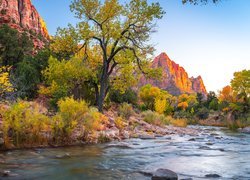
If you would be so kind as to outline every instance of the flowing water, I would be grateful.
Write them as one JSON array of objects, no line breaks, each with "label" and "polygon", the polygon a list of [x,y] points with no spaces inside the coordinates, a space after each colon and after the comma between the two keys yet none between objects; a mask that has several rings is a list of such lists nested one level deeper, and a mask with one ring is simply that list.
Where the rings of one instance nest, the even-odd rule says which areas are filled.
[{"label": "flowing water", "polygon": [[235,179],[244,180],[250,179],[250,135],[246,134],[233,133],[228,131],[219,129],[221,128],[192,126],[200,131],[199,135],[194,136],[184,135],[170,135],[150,140],[130,139],[123,142],[114,142],[106,144],[96,145],[88,145],[80,147],[54,148],[29,150],[21,150],[5,152],[0,153],[0,170],[10,170],[10,176],[3,179],[48,179],[59,180],[90,179],[104,180],[119,179],[143,179],[152,179],[144,172],[152,172],[159,168],[167,168],[177,173],[179,178],[206,179],[204,175],[211,174],[217,174],[222,177],[217,179]]}]

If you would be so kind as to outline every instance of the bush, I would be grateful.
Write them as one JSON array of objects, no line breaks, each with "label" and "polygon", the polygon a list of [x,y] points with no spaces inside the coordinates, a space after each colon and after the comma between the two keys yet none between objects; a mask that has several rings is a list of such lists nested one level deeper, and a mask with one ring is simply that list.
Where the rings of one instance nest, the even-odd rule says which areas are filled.
[{"label": "bush", "polygon": [[154,110],[154,107],[155,99],[161,95],[161,90],[157,87],[155,87],[149,84],[146,85],[142,87],[141,88],[139,94],[141,100],[145,105],[148,108],[146,109]]},{"label": "bush", "polygon": [[207,119],[209,115],[209,110],[207,108],[203,107],[204,108],[199,109],[197,113],[196,112],[196,116],[200,119]]},{"label": "bush", "polygon": [[21,145],[40,144],[47,140],[46,139],[42,133],[50,131],[50,122],[49,118],[45,115],[41,113],[41,107],[37,104],[32,104],[28,102],[24,101],[18,101],[18,102],[12,105],[9,109],[5,109],[2,115],[3,117],[3,122],[4,136],[5,144],[6,146],[10,145],[11,140],[13,140],[13,144],[17,146],[18,147]]},{"label": "bush", "polygon": [[105,125],[108,121],[108,118],[104,115],[99,112],[98,111],[96,108],[90,108],[90,110],[86,113],[84,117],[84,121],[83,123],[85,127],[85,131],[86,133],[90,133],[94,131],[98,131],[103,130],[104,126],[104,123]]},{"label": "bush", "polygon": [[42,85],[39,88],[39,92],[37,93],[50,97],[50,104],[52,107],[53,108],[58,109],[58,102],[59,100],[64,98],[67,97],[68,93],[68,91],[67,87],[61,85],[60,87],[54,80],[51,84],[51,86],[47,87],[46,87]]},{"label": "bush", "polygon": [[17,96],[24,99],[25,98],[34,98],[37,92],[37,86],[40,82],[40,72],[37,67],[37,65],[35,59],[31,58],[28,58],[17,64],[17,67],[15,71],[14,78],[13,80],[16,87],[17,92]]},{"label": "bush", "polygon": [[143,112],[142,115],[144,121],[150,124],[151,124],[159,126],[163,126],[169,124],[169,122],[167,118],[162,114],[159,114],[159,113],[148,110],[148,111]]},{"label": "bush", "polygon": [[237,130],[238,128],[242,128],[246,127],[250,125],[250,117],[249,115],[247,119],[245,118],[239,118],[236,120],[228,120],[226,121],[227,127],[231,130]]},{"label": "bush", "polygon": [[170,121],[170,122],[173,126],[182,127],[186,127],[187,125],[187,120],[185,119],[178,119],[180,118],[176,119],[171,118]]},{"label": "bush", "polygon": [[76,127],[79,123],[83,122],[85,115],[89,110],[87,103],[84,101],[83,100],[79,101],[74,100],[72,97],[68,97],[64,99],[62,99],[58,102],[59,112],[53,118],[54,122],[53,125],[54,135],[55,137],[59,136],[63,137],[66,136],[66,137],[70,136],[71,133]]},{"label": "bush", "polygon": [[134,111],[132,105],[127,103],[124,103],[120,105],[118,109],[118,115],[126,119],[129,119],[131,115],[132,116],[134,113]]},{"label": "bush", "polygon": [[[71,95],[76,99],[85,99],[89,100],[90,96],[92,98],[93,94],[92,91],[94,90],[87,86],[85,86],[85,82],[91,78],[92,74],[91,70],[87,67],[85,63],[83,63],[81,58],[78,58],[74,57],[67,61],[65,60],[60,61],[52,57],[50,57],[48,61],[48,66],[43,72],[44,79],[45,79],[48,86],[43,89],[43,91],[40,90],[40,93],[47,92],[47,96],[48,94],[51,98],[52,97],[54,104],[58,98],[58,97],[62,97]],[[86,91],[90,91],[87,94]]]},{"label": "bush", "polygon": [[115,120],[115,124],[118,129],[124,129],[125,125],[124,124],[124,119],[121,117],[117,117]]},{"label": "bush", "polygon": [[34,56],[26,56],[23,61],[19,62],[14,70],[14,76],[12,79],[15,85],[17,92],[18,97],[23,98],[34,98],[37,94],[38,87],[37,87],[40,82],[42,82],[42,70],[44,70],[48,63],[49,55],[50,57],[50,52],[48,49],[44,49],[37,52],[39,53]]},{"label": "bush", "polygon": [[111,101],[117,103],[124,103],[124,102],[135,105],[137,104],[138,98],[136,92],[131,89],[129,89],[124,92],[126,93],[121,93],[121,92],[117,90],[111,91],[109,96]]},{"label": "bush", "polygon": [[173,117],[177,119],[182,118],[184,118],[187,119],[185,118],[189,119],[193,118],[193,114],[187,111],[186,111],[180,110],[182,111],[177,111],[175,112]]}]

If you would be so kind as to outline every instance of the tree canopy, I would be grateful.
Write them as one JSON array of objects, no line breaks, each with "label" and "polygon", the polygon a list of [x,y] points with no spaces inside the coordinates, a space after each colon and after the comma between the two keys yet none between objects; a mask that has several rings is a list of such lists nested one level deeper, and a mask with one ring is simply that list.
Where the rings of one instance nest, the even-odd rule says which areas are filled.
[{"label": "tree canopy", "polygon": [[[83,59],[93,64],[93,61],[97,61],[95,63],[97,71],[97,81],[95,82],[98,106],[99,111],[102,111],[104,99],[112,84],[111,85],[110,78],[116,76],[112,79],[118,84],[125,81],[129,82],[128,75],[133,78],[132,74],[135,67],[146,74],[151,74],[150,70],[146,68],[148,56],[154,51],[153,45],[149,44],[150,36],[155,30],[156,20],[162,18],[164,12],[158,3],[153,3],[149,4],[146,0],[132,0],[129,2],[121,3],[117,0],[106,0],[103,2],[96,0],[73,0],[71,6],[70,5],[71,10],[79,20],[79,23],[74,27],[70,24],[68,28],[59,29],[51,47],[57,51],[65,52],[66,55],[73,54],[78,50],[83,50]],[[80,48],[78,44],[82,44]],[[61,44],[67,44],[65,46]]]}]

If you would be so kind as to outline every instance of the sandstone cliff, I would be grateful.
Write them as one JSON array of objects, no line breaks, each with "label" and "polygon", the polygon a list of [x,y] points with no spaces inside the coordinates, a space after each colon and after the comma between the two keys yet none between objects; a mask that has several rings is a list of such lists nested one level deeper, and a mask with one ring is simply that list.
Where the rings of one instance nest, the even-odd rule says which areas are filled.
[{"label": "sandstone cliff", "polygon": [[183,67],[180,66],[170,59],[166,53],[161,53],[160,55],[155,58],[152,64],[152,67],[157,68],[162,68],[163,70],[163,76],[161,81],[154,80],[150,79],[145,79],[143,76],[140,81],[140,86],[147,84],[151,84],[165,90],[174,95],[178,95],[184,93],[196,93],[198,92],[203,94],[207,94],[207,92],[201,76],[199,76],[196,78],[193,77],[189,78],[188,74]]},{"label": "sandstone cliff", "polygon": [[29,32],[30,35],[34,42],[35,48],[40,48],[44,46],[44,42],[48,41],[49,39],[49,35],[47,30],[46,25],[42,18],[40,16],[35,7],[32,5],[31,0],[0,0],[0,25],[3,24],[7,24],[11,27],[16,29],[19,31],[25,31]]}]

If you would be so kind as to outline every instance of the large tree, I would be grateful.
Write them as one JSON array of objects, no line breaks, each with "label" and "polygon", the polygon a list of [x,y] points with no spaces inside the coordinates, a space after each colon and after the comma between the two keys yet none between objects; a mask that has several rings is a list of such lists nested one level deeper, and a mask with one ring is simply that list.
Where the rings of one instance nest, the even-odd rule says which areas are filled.
[{"label": "large tree", "polygon": [[[54,39],[54,44],[52,44],[52,49],[66,53],[71,52],[75,53],[79,48],[79,44],[83,44],[80,49],[84,50],[84,60],[90,62],[96,58],[99,58],[99,71],[96,82],[91,82],[94,84],[96,91],[96,98],[99,111],[103,111],[103,106],[104,100],[111,85],[110,79],[113,77],[118,76],[124,68],[129,68],[124,65],[129,64],[136,67],[146,74],[150,73],[144,69],[145,61],[150,53],[151,55],[153,51],[153,46],[148,43],[151,35],[155,30],[156,20],[162,18],[164,12],[158,3],[153,3],[149,4],[146,0],[132,0],[128,3],[122,3],[117,0],[105,0],[103,3],[98,0],[72,0],[71,9],[79,20],[79,22],[76,27],[70,26],[67,28],[59,29],[57,35]],[[133,76],[133,74],[127,74],[133,72],[126,70],[124,76]],[[119,85],[120,81],[115,78],[112,80],[117,80],[116,85]],[[59,46],[63,43],[68,45],[66,46]]]}]

